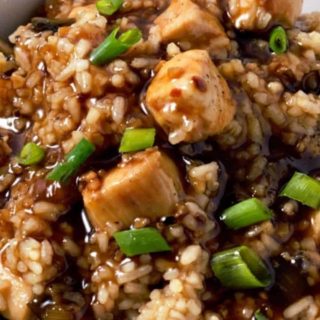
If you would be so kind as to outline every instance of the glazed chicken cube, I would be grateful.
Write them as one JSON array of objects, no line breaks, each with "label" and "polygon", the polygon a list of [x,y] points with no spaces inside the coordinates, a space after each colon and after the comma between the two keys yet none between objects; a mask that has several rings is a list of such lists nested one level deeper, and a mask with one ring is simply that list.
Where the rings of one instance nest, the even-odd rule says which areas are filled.
[{"label": "glazed chicken cube", "polygon": [[302,11],[303,0],[268,0],[270,1],[266,1],[266,5],[267,11],[269,11],[274,19],[279,22],[290,26],[294,24],[297,18],[298,18]]},{"label": "glazed chicken cube", "polygon": [[129,160],[123,160],[119,165],[104,176],[101,188],[97,191],[92,191],[87,187],[83,192],[83,197],[86,210],[89,218],[93,225],[97,229],[103,229],[107,222],[119,222],[125,227],[129,227],[137,217],[144,217],[153,220],[160,217],[170,215],[174,212],[176,205],[183,194],[183,190],[178,170],[173,161],[163,153],[156,149],[150,149],[133,155]]},{"label": "glazed chicken cube", "polygon": [[168,8],[155,20],[155,24],[159,26],[162,42],[166,43],[178,41],[181,42],[189,42],[191,45],[196,44],[198,48],[204,45],[208,46],[211,40],[218,44],[224,45],[229,42],[228,38],[225,33],[223,28],[219,21],[215,16],[204,10],[190,0],[173,0]]},{"label": "glazed chicken cube", "polygon": [[290,26],[293,25],[300,14],[302,9],[303,0],[228,0],[228,14],[236,28],[246,30],[265,29],[271,22],[271,21]]},{"label": "glazed chicken cube", "polygon": [[147,91],[146,100],[147,107],[157,122],[169,136],[170,143],[175,144],[182,142],[194,142],[206,139],[207,137],[220,134],[232,120],[235,113],[235,105],[230,90],[226,81],[220,74],[207,52],[203,50],[192,50],[179,54],[164,64],[163,65],[151,83]]},{"label": "glazed chicken cube", "polygon": [[0,282],[1,284],[0,289],[0,293],[4,299],[6,303],[5,309],[0,311],[3,315],[9,319],[20,320],[25,320],[29,319],[30,314],[30,310],[28,306],[32,299],[33,295],[32,291],[31,286],[27,284],[19,277],[15,275],[1,265],[0,266]]}]

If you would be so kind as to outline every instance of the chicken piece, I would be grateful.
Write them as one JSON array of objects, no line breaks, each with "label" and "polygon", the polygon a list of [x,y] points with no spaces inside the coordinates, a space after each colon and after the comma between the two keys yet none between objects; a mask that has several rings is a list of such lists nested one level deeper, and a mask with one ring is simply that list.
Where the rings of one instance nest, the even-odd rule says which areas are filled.
[{"label": "chicken piece", "polygon": [[316,241],[317,244],[320,244],[320,210],[314,210],[311,215],[312,238]]},{"label": "chicken piece", "polygon": [[300,14],[302,9],[303,0],[232,0],[227,0],[228,14],[236,28],[246,30],[265,29],[271,22],[292,26]]},{"label": "chicken piece", "polygon": [[170,143],[175,144],[181,142],[194,142],[206,139],[207,137],[221,133],[232,120],[235,113],[235,105],[233,100],[227,83],[221,75],[211,60],[207,52],[202,50],[191,50],[180,54],[162,65],[158,73],[153,80],[147,91],[146,100],[147,107],[152,114],[159,125],[168,133]]},{"label": "chicken piece", "polygon": [[170,6],[155,20],[155,24],[159,27],[162,42],[166,43],[179,41],[180,43],[187,42],[193,47],[201,48],[210,47],[224,47],[229,44],[229,40],[225,33],[223,28],[219,21],[215,16],[201,8],[190,0],[172,0]]},{"label": "chicken piece", "polygon": [[33,295],[31,286],[25,283],[22,279],[15,275],[5,268],[0,264],[0,282],[1,284],[0,289],[0,293],[6,302],[6,308],[0,311],[3,315],[9,319],[20,320],[25,320],[29,319],[30,314],[30,310],[28,306],[32,299]]},{"label": "chicken piece", "polygon": [[124,227],[129,227],[137,217],[144,217],[152,219],[172,214],[183,193],[183,190],[178,170],[172,160],[163,153],[156,149],[149,149],[149,150],[135,154],[128,161],[123,161],[115,168],[106,174],[103,180],[101,188],[97,191],[93,191],[86,187],[83,192],[83,197],[86,210],[90,220],[96,229],[100,229],[104,228],[107,222],[121,222]]},{"label": "chicken piece", "polygon": [[266,1],[266,10],[271,13],[273,19],[277,21],[286,25],[292,26],[301,13],[302,12],[303,0],[268,0],[270,1]]}]

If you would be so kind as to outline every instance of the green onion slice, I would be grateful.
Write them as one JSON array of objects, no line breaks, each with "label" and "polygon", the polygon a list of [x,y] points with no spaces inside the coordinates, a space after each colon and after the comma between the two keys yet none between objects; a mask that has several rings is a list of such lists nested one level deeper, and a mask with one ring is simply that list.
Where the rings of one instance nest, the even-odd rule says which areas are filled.
[{"label": "green onion slice", "polygon": [[146,149],[147,148],[154,146],[156,132],[155,128],[145,128],[143,129],[126,129],[122,138],[119,150],[119,152],[123,153],[126,152],[133,152]]},{"label": "green onion slice", "polygon": [[140,30],[136,28],[131,29],[122,34],[118,39],[117,35],[119,31],[119,28],[115,28],[111,33],[101,44],[101,45],[92,51],[90,57],[90,61],[95,65],[102,65],[111,60],[126,52],[129,48],[141,40],[142,34]]},{"label": "green onion slice", "polygon": [[281,54],[285,53],[288,49],[289,45],[288,39],[286,31],[282,26],[278,26],[271,30],[269,41],[269,46],[271,50],[277,54]]},{"label": "green onion slice", "polygon": [[153,253],[160,252],[171,251],[171,248],[158,230],[154,228],[149,227],[147,228],[135,229],[117,232],[113,236],[121,250],[124,254],[130,257],[143,254]]},{"label": "green onion slice", "polygon": [[258,310],[255,312],[254,319],[255,320],[268,320],[268,318],[260,311],[262,310]]},{"label": "green onion slice", "polygon": [[97,0],[96,6],[100,14],[106,15],[109,16],[113,14],[117,11],[119,10],[123,3],[123,0],[99,0],[98,2]]},{"label": "green onion slice", "polygon": [[32,142],[30,142],[25,145],[22,149],[19,156],[18,161],[21,164],[26,166],[29,165],[33,165],[38,163],[42,161],[45,155],[45,151],[40,147],[36,144]]},{"label": "green onion slice", "polygon": [[280,194],[280,196],[284,196],[295,200],[300,202],[305,205],[315,209],[320,209],[320,181],[319,181],[304,174],[299,172],[296,172],[287,184],[283,189]]},{"label": "green onion slice", "polygon": [[71,177],[77,172],[80,167],[89,157],[94,151],[96,147],[92,143],[85,139],[83,139],[71,150],[72,151],[65,156],[65,161],[59,164],[48,174],[47,179],[64,183],[68,181],[70,177]]},{"label": "green onion slice", "polygon": [[272,283],[273,277],[269,269],[255,252],[246,246],[240,246],[224,251],[220,252],[214,255],[211,261],[211,266],[213,271],[224,287],[236,289],[247,289],[269,287]]},{"label": "green onion slice", "polygon": [[269,220],[272,218],[272,214],[271,210],[262,203],[258,198],[252,198],[241,202],[225,210],[222,215],[221,220],[226,224],[228,228],[236,230],[255,224],[260,222]]}]

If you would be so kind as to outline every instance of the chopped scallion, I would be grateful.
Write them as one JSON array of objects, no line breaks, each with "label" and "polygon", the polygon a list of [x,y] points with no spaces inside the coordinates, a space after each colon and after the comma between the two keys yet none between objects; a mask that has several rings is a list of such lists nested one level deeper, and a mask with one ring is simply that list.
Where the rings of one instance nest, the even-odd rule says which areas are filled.
[{"label": "chopped scallion", "polygon": [[154,146],[156,132],[155,128],[143,128],[141,129],[126,129],[122,138],[119,150],[119,152],[123,153],[126,152],[133,152],[146,149],[147,148]]},{"label": "chopped scallion", "polygon": [[268,318],[260,311],[262,310],[257,310],[259,311],[256,311],[254,316],[254,320],[268,320]]},{"label": "chopped scallion", "polygon": [[99,0],[98,2],[97,0],[96,6],[100,14],[106,15],[109,16],[113,14],[117,11],[119,10],[123,3],[123,0]]},{"label": "chopped scallion", "polygon": [[90,56],[90,61],[95,65],[101,65],[119,56],[124,53],[132,46],[141,40],[142,34],[140,30],[136,28],[131,29],[122,34],[118,39],[117,35],[119,31],[119,28],[115,28],[111,33],[101,44],[100,46],[93,50]]},{"label": "chopped scallion", "polygon": [[171,251],[171,249],[167,242],[158,230],[154,228],[149,227],[147,228],[135,229],[117,232],[113,236],[121,250],[124,254],[130,257],[143,254],[160,252]]},{"label": "chopped scallion", "polygon": [[221,216],[221,220],[231,229],[237,230],[254,224],[268,220],[272,219],[272,213],[258,198],[252,198],[241,202],[225,210]]},{"label": "chopped scallion", "polygon": [[317,180],[304,174],[299,172],[296,172],[287,184],[283,189],[280,194],[280,196],[284,196],[295,200],[300,202],[305,205],[315,209],[320,209],[320,181]]},{"label": "chopped scallion", "polygon": [[30,142],[25,145],[22,149],[19,156],[18,161],[21,164],[26,166],[29,165],[33,165],[38,163],[42,161],[45,155],[45,151],[40,147],[36,144],[32,142]]},{"label": "chopped scallion", "polygon": [[269,46],[272,51],[277,54],[281,54],[285,53],[288,49],[289,43],[288,44],[288,39],[286,31],[282,26],[278,26],[271,30],[269,41]]},{"label": "chopped scallion", "polygon": [[244,245],[224,251],[220,252],[214,255],[211,261],[211,266],[216,276],[225,287],[236,289],[246,289],[267,287],[271,285],[273,278],[271,272],[257,254],[249,248]]},{"label": "chopped scallion", "polygon": [[64,183],[68,181],[70,177],[76,173],[80,167],[89,157],[94,151],[96,147],[92,143],[85,139],[83,139],[65,156],[65,161],[59,164],[49,173],[47,177],[49,180],[56,181]]}]

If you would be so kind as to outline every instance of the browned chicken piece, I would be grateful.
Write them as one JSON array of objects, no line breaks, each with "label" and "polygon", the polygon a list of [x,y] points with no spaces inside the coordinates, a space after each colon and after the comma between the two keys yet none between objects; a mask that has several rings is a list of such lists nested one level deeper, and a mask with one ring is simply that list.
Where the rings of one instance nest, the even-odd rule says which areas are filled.
[{"label": "browned chicken piece", "polygon": [[0,293],[4,299],[6,303],[5,309],[0,311],[3,315],[9,319],[20,320],[25,320],[29,319],[30,314],[30,310],[28,306],[32,299],[33,295],[32,291],[31,286],[27,284],[20,278],[12,273],[7,269],[0,265],[0,281],[1,285],[0,288]]},{"label": "browned chicken piece", "polygon": [[229,43],[229,40],[225,33],[223,28],[218,19],[212,14],[202,9],[190,0],[172,0],[170,6],[155,20],[155,24],[159,26],[162,42],[166,43],[179,41],[181,43],[188,42],[192,47],[196,45],[199,48],[214,46],[224,46]]},{"label": "browned chicken piece", "polygon": [[154,148],[135,154],[128,160],[123,160],[117,167],[113,169],[104,176],[101,188],[97,191],[91,191],[88,187],[84,189],[83,196],[85,207],[90,220],[96,229],[103,229],[107,222],[121,222],[124,227],[129,227],[137,217],[144,217],[153,220],[160,217],[170,215],[174,212],[176,205],[183,194],[183,190],[178,170],[172,160],[158,149]]},{"label": "browned chicken piece", "polygon": [[320,210],[314,210],[311,215],[312,238],[316,241],[317,244],[320,244]]},{"label": "browned chicken piece", "polygon": [[302,9],[303,0],[227,0],[228,14],[236,28],[246,30],[265,29],[271,22],[275,22],[290,26],[293,25],[300,14]]},{"label": "browned chicken piece", "polygon": [[148,89],[146,99],[147,107],[154,117],[157,122],[169,136],[170,143],[175,144],[182,142],[194,142],[206,139],[207,137],[221,133],[232,120],[235,113],[235,106],[227,83],[211,60],[207,52],[202,50],[191,50],[180,54],[163,64]]},{"label": "browned chicken piece", "polygon": [[296,20],[302,12],[303,0],[268,0],[270,1],[266,1],[266,9],[270,12],[272,16],[276,21],[281,22],[285,24],[290,26],[294,24]]}]

